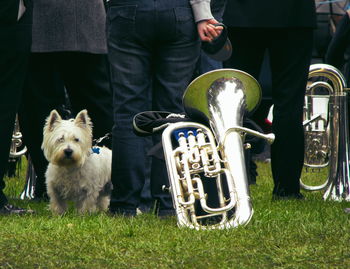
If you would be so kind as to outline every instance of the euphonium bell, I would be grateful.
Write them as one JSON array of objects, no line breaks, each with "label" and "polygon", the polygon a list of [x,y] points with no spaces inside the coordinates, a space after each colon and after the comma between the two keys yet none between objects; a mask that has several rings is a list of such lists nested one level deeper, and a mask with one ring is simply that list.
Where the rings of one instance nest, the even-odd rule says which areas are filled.
[{"label": "euphonium bell", "polygon": [[261,90],[257,81],[247,73],[232,69],[221,69],[204,74],[193,81],[186,90],[183,97],[184,109],[193,122],[180,122],[172,124],[163,131],[162,141],[168,172],[171,192],[179,226],[197,229],[221,229],[234,227],[247,224],[253,215],[253,210],[248,185],[244,156],[244,138],[247,133],[266,139],[271,143],[275,140],[273,134],[265,135],[253,130],[243,127],[243,116],[248,112],[252,112],[260,102],[261,96]]},{"label": "euphonium bell", "polygon": [[301,187],[307,190],[325,190],[323,198],[338,201],[345,200],[350,201],[350,182],[349,159],[349,136],[347,91],[345,79],[339,70],[332,66],[325,64],[314,64],[310,66],[309,77],[310,82],[307,88],[305,97],[304,112],[305,151],[304,166],[307,171],[327,171],[319,176],[324,178],[323,183],[319,185],[309,185],[301,180]]}]

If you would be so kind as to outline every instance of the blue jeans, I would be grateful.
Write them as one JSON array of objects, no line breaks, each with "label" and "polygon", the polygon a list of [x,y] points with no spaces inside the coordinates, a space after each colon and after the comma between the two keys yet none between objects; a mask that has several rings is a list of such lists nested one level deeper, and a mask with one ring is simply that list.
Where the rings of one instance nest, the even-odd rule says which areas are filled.
[{"label": "blue jeans", "polygon": [[217,61],[211,58],[202,50],[197,64],[197,69],[198,75],[200,75],[210,71],[223,68],[223,63],[219,61]]},{"label": "blue jeans", "polygon": [[[188,0],[110,0],[108,10],[107,23],[109,59],[111,64],[111,77],[114,96],[113,156],[112,161],[112,180],[114,187],[111,198],[110,211],[129,215],[133,215],[140,202],[141,193],[147,174],[147,155],[144,138],[136,136],[133,132],[132,122],[134,115],[141,111],[154,110],[163,110],[173,112],[183,112],[182,95],[192,77],[200,48],[200,44],[191,8]],[[163,160],[152,158],[150,186],[152,198],[159,202],[159,215],[173,212],[172,200],[170,194],[162,191],[162,185],[168,185],[167,171]],[[154,136],[153,142],[158,143],[161,136]]]}]

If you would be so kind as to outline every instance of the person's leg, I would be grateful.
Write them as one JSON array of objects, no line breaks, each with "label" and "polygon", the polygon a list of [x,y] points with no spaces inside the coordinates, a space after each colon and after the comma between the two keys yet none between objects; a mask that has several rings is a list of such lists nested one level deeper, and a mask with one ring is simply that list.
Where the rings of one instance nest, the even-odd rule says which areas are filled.
[{"label": "person's leg", "polygon": [[[252,29],[238,28],[228,27],[228,36],[232,44],[234,44],[232,47],[232,54],[229,60],[224,62],[224,67],[237,69],[244,71],[248,73],[258,80],[265,51],[266,45],[260,38],[267,38],[266,36],[262,36],[262,32],[266,32],[259,29]],[[256,42],[252,42],[252,37],[256,38]]]},{"label": "person's leg", "polygon": [[[232,50],[232,54],[229,60],[224,63],[225,68],[231,68],[241,70],[246,72],[251,75],[258,80],[260,73],[265,51],[266,44],[261,40],[265,40],[261,38],[268,38],[262,34],[266,32],[260,29],[256,29],[234,28],[228,27],[228,35],[233,45]],[[255,184],[257,175],[257,167],[255,163],[252,158],[252,153],[247,153],[245,159],[246,166],[248,178],[249,183]],[[259,40],[259,43],[255,42],[252,42],[252,36]],[[249,119],[250,118],[254,117],[254,113],[253,115],[249,115]]]},{"label": "person's leg", "polygon": [[3,179],[8,163],[11,140],[13,130],[15,121],[15,117],[19,103],[25,74],[28,55],[23,53],[16,53],[2,52],[0,50],[0,127],[0,140],[1,144],[0,149],[0,207],[4,205],[7,201],[7,200],[3,192],[5,185]]},{"label": "person's leg", "polygon": [[[111,67],[111,79],[114,97],[114,124],[112,134],[113,139],[112,176],[112,181],[114,188],[111,195],[110,212],[128,215],[136,215],[136,209],[140,203],[141,193],[145,183],[146,171],[146,143],[145,139],[134,134],[132,124],[133,116],[139,112],[151,109],[150,108],[149,96],[151,87],[151,55],[147,41],[150,32],[154,30],[153,27],[149,27],[150,17],[144,20],[140,17],[142,6],[136,7],[135,1],[110,1],[108,13],[108,37],[109,59]],[[135,19],[136,9],[138,14]]]},{"label": "person's leg", "polygon": [[197,63],[197,69],[198,75],[200,75],[210,71],[223,68],[223,63],[215,60],[211,58],[202,50],[200,52],[200,56]]},{"label": "person's leg", "polygon": [[[152,100],[152,110],[167,111],[177,113],[183,112],[182,98],[184,91],[190,82],[199,56],[200,49],[200,45],[195,24],[192,17],[192,12],[187,1],[176,1],[169,4],[168,9],[159,9],[158,14],[159,22],[158,35],[160,36],[168,34],[168,38],[160,44],[154,44],[155,48],[155,71]],[[167,215],[173,212],[172,200],[170,194],[162,191],[162,185],[169,186],[168,178],[164,160],[153,158],[152,161],[151,184],[151,191],[152,195],[159,203],[159,215]],[[160,142],[161,136],[154,136],[153,142],[155,144]],[[177,24],[171,24],[171,21],[177,21]]]},{"label": "person's leg", "polygon": [[[95,54],[75,52],[64,52],[58,54],[59,69],[66,87],[72,110],[74,115],[78,113],[83,109],[87,109],[89,115],[93,123],[93,135],[94,139],[100,138],[111,132],[113,123],[112,92],[110,84],[110,79],[109,68],[107,59],[107,55],[101,54]],[[101,144],[111,147],[111,139],[107,139]]]},{"label": "person's leg", "polygon": [[261,69],[261,71],[259,77],[259,83],[262,89],[262,93],[263,93],[261,102],[259,106],[252,116],[252,118],[263,130],[263,131],[267,133],[270,132],[271,126],[266,123],[266,119],[270,108],[272,105],[272,99],[271,95],[272,87],[271,75],[270,64],[269,54],[268,54],[267,50],[266,50],[262,64]]},{"label": "person's leg", "polygon": [[12,134],[15,122],[16,115],[21,98],[22,90],[26,74],[31,41],[32,9],[32,3],[28,0],[26,3],[27,10],[18,22],[17,20],[16,2],[8,0],[2,3],[0,7],[0,14],[4,16],[0,24],[0,124],[1,128],[0,135],[0,213],[22,213],[11,207],[4,207],[7,202],[7,199],[3,191],[5,187],[4,177],[8,164],[9,154]]},{"label": "person's leg", "polygon": [[300,196],[300,185],[299,181],[302,169],[304,156],[304,137],[302,121],[303,121],[303,107],[306,85],[311,57],[312,45],[312,29],[282,29],[275,31],[274,39],[271,43],[270,55],[272,76],[272,97],[274,106],[273,115],[273,123],[272,130],[276,137],[274,142],[271,147],[271,161],[274,184],[273,194],[279,196]]},{"label": "person's leg", "polygon": [[0,203],[1,213],[22,213],[11,207],[4,207],[7,202],[7,199],[3,191],[5,186],[4,177],[8,164],[9,154],[11,139],[15,121],[15,118],[21,98],[22,89],[26,74],[31,41],[31,34],[32,14],[31,1],[27,1],[27,11],[18,22],[15,11],[15,17],[11,17],[12,13],[6,8],[11,8],[10,1],[5,1],[0,8],[0,14],[6,13],[8,21],[6,19],[0,22],[0,127]]},{"label": "person's leg", "polygon": [[37,200],[47,196],[46,195],[45,173],[47,168],[48,162],[45,157],[41,148],[43,137],[43,129],[46,119],[52,109],[57,109],[64,101],[64,88],[61,80],[57,73],[57,67],[55,63],[55,58],[54,53],[32,53],[29,60],[28,73],[24,86],[23,95],[19,112],[19,120],[25,146],[26,145],[33,164],[36,175],[34,196]]}]

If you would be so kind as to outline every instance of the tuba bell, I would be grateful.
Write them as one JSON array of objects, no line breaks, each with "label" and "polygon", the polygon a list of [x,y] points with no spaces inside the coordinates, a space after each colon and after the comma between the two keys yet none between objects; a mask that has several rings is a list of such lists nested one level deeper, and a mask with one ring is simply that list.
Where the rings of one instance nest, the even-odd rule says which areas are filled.
[{"label": "tuba bell", "polygon": [[263,138],[272,143],[274,139],[273,133],[266,135],[250,129],[243,127],[243,117],[246,112],[252,112],[259,103],[261,98],[261,90],[257,81],[250,75],[239,70],[229,69],[219,69],[202,75],[195,79],[187,88],[183,97],[184,110],[193,122],[180,122],[172,124],[165,129],[162,136],[162,141],[169,179],[172,198],[177,217],[177,223],[179,227],[186,227],[194,229],[224,229],[248,224],[253,214],[253,210],[250,197],[244,157],[244,138],[246,133]]},{"label": "tuba bell", "polygon": [[325,190],[323,197],[324,201],[328,199],[338,201],[345,200],[350,202],[349,143],[348,108],[347,93],[348,89],[346,85],[345,79],[341,72],[333,66],[325,64],[314,64],[310,66],[309,75],[309,83],[306,90],[304,108],[304,119],[305,149],[304,165],[306,172],[320,172],[318,176],[323,178],[322,183],[318,185],[308,185],[301,180],[301,187],[306,190]]}]

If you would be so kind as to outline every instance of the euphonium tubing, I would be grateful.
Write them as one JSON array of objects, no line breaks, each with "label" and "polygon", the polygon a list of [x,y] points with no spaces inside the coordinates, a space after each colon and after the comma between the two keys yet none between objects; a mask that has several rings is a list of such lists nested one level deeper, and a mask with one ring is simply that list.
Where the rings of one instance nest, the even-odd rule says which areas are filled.
[{"label": "euphonium tubing", "polygon": [[[345,79],[341,72],[333,66],[325,64],[315,64],[310,66],[309,79],[317,77],[324,79],[312,83],[306,91],[306,98],[320,98],[320,96],[314,95],[314,90],[320,87],[328,90],[329,94],[329,104],[326,111],[322,114],[328,115],[327,126],[323,128],[324,132],[315,131],[315,125],[310,125],[322,119],[321,115],[315,115],[307,109],[304,115],[304,120],[305,138],[312,137],[306,141],[306,155],[304,163],[305,167],[318,168],[328,167],[329,171],[323,184],[316,186],[310,186],[306,184],[301,180],[301,187],[307,190],[319,190],[326,189],[322,198],[339,201],[343,200],[350,201],[350,182],[349,159],[349,140],[348,111],[347,90]],[[307,153],[311,156],[324,156],[325,161],[320,161],[320,157],[314,159],[308,158]],[[308,145],[309,141],[313,141],[314,144],[318,144],[318,148]],[[308,148],[315,148],[315,152],[307,152]],[[318,132],[319,136],[313,136]],[[328,82],[323,81],[325,78]]]},{"label": "euphonium tubing", "polygon": [[[267,139],[270,143],[275,139],[273,134],[265,135],[249,129],[242,127],[244,113],[251,111],[258,105],[261,97],[260,87],[256,80],[248,74],[239,70],[229,69],[221,69],[204,74],[193,81],[186,90],[183,99],[184,108],[188,116],[192,119],[200,122],[180,122],[169,126],[163,133],[163,145],[168,171],[171,192],[178,219],[178,226],[199,229],[221,229],[234,227],[247,224],[252,217],[253,211],[250,198],[245,165],[243,144],[244,136],[247,133]],[[207,203],[208,196],[204,189],[202,179],[214,179],[216,183],[219,206],[214,208]],[[199,205],[204,213],[197,215],[197,209]],[[209,218],[209,224],[201,220]],[[211,223],[213,216],[216,221]],[[174,132],[176,137],[174,143]]]}]

